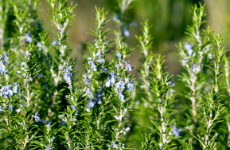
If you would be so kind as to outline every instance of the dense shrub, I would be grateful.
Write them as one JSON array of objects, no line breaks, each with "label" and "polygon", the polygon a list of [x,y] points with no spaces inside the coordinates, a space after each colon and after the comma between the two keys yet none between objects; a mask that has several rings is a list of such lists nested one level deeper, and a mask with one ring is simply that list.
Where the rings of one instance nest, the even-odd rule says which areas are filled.
[{"label": "dense shrub", "polygon": [[[1,47],[0,76],[1,80],[0,101],[0,149],[42,149],[46,150],[57,149],[136,149],[128,142],[137,132],[142,138],[139,149],[222,149],[229,149],[230,130],[229,107],[228,99],[230,92],[229,74],[228,59],[225,53],[222,36],[215,34],[213,30],[201,28],[205,16],[206,6],[201,4],[192,8],[192,25],[187,28],[188,39],[184,42],[177,44],[179,61],[184,69],[183,73],[177,76],[186,87],[183,91],[175,91],[172,75],[165,71],[164,62],[165,58],[159,54],[152,54],[151,49],[153,39],[149,31],[151,26],[147,20],[142,25],[142,34],[136,37],[139,42],[139,49],[143,55],[142,66],[138,69],[142,80],[137,82],[131,72],[134,68],[127,60],[132,50],[125,41],[130,36],[129,27],[137,24],[124,16],[133,0],[118,0],[118,13],[114,16],[113,20],[117,27],[115,31],[115,37],[113,41],[108,41],[106,34],[111,30],[103,28],[107,22],[106,13],[103,9],[95,7],[95,29],[89,32],[96,38],[92,43],[88,43],[88,52],[85,65],[86,70],[83,75],[76,74],[73,68],[75,60],[68,58],[71,50],[66,39],[68,35],[67,30],[74,17],[73,11],[77,5],[67,5],[66,0],[47,0],[50,6],[50,19],[56,30],[56,41],[48,42],[48,35],[42,30],[42,26],[37,18],[36,12],[38,0],[31,1],[23,0],[13,1],[1,0],[0,7],[1,7],[0,42]],[[142,125],[137,125],[139,112],[144,112],[147,119],[146,123]],[[187,102],[182,105],[177,100],[178,95]],[[107,53],[113,53],[113,57],[108,61]],[[175,109],[174,104],[180,105],[180,110]]]}]

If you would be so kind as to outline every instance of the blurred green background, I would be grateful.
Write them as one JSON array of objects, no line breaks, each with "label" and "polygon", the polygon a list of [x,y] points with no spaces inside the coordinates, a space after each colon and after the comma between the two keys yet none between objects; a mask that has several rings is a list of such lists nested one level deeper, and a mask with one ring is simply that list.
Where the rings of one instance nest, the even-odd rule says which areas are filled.
[{"label": "blurred green background", "polygon": [[[230,9],[227,8],[230,6],[230,0],[155,0],[135,0],[132,4],[130,8],[126,13],[127,17],[137,23],[137,27],[130,27],[130,36],[124,40],[129,44],[129,48],[135,48],[129,59],[132,66],[137,66],[132,72],[139,82],[140,79],[137,70],[141,64],[139,60],[143,57],[138,46],[139,43],[135,37],[135,35],[141,35],[141,27],[140,23],[149,20],[149,22],[152,26],[151,33],[154,38],[152,52],[165,55],[165,66],[167,66],[166,71],[173,75],[173,80],[176,84],[176,89],[180,91],[184,89],[184,85],[177,80],[177,75],[181,73],[182,68],[178,61],[176,44],[186,41],[187,35],[185,34],[187,25],[192,25],[192,16],[190,11],[195,4],[202,3],[206,3],[207,9],[206,18],[207,22],[204,27],[210,26],[211,29],[215,30],[215,33],[219,33],[223,34],[224,40],[224,44],[227,50],[230,46],[230,22]],[[116,26],[113,20],[115,13],[117,0],[69,0],[68,2],[78,3],[78,5],[74,11],[75,17],[70,28],[68,30],[69,35],[68,40],[70,46],[73,50],[70,57],[76,59],[76,66],[75,64],[76,76],[84,73],[85,69],[83,64],[85,60],[84,55],[84,50],[83,45],[88,42],[92,43],[95,38],[89,34],[90,30],[95,28],[95,24],[92,18],[95,18],[94,11],[96,6],[99,8],[103,8],[108,12],[107,19],[111,19],[104,28],[111,28],[107,34],[109,41],[114,40],[115,36],[113,31],[116,30]],[[49,6],[45,0],[41,0],[41,4],[38,10],[38,15],[44,27],[44,31],[49,33],[49,40],[52,42],[55,38],[55,28],[52,26],[48,16],[49,12]],[[128,145],[132,147],[140,148],[141,138],[140,132],[144,131],[140,128],[136,132],[132,132],[132,138],[128,139]],[[140,112],[134,112],[135,117],[143,119],[136,123],[138,127],[147,122],[148,118],[143,116]],[[177,97],[178,102],[181,104],[185,100],[181,97]],[[113,46],[111,50],[116,49]]]}]

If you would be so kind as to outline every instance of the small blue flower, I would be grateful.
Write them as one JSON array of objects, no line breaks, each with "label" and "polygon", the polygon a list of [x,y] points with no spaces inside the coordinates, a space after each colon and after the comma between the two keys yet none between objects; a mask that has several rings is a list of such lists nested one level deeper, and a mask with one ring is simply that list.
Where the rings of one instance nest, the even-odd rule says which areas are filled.
[{"label": "small blue flower", "polygon": [[94,102],[91,100],[89,100],[89,103],[87,105],[88,108],[93,108],[94,106]]},{"label": "small blue flower", "polygon": [[113,76],[110,81],[111,81],[112,84],[116,83],[115,82],[115,77]]},{"label": "small blue flower", "polygon": [[115,82],[115,76],[114,71],[111,71],[110,76],[111,74],[111,78],[110,81],[113,85]]},{"label": "small blue flower", "polygon": [[102,70],[105,74],[106,73],[108,69],[107,68],[103,68]]},{"label": "small blue flower", "polygon": [[120,88],[120,84],[122,83],[118,82],[115,84],[115,86],[118,90]]},{"label": "small blue flower", "polygon": [[111,83],[110,79],[108,78],[105,84],[106,87],[110,87],[110,83]]},{"label": "small blue flower", "polygon": [[182,66],[186,66],[188,62],[188,60],[184,59],[182,61],[181,59]]},{"label": "small blue flower", "polygon": [[120,87],[122,90],[125,89],[125,83],[122,81],[120,81]]},{"label": "small blue flower", "polygon": [[97,103],[99,106],[102,102],[101,103],[101,98],[99,98],[97,99]]},{"label": "small blue flower", "polygon": [[32,38],[31,38],[29,33],[27,33],[25,34],[26,38],[26,42],[31,43],[32,42]]},{"label": "small blue flower", "polygon": [[38,113],[35,113],[35,117],[34,115],[35,121],[40,121],[40,118]]},{"label": "small blue flower", "polygon": [[91,93],[91,89],[88,88],[86,91],[87,92],[89,97],[92,99],[93,98],[93,94]]},{"label": "small blue flower", "polygon": [[192,65],[193,69],[194,74],[197,70],[196,66],[193,62],[193,67]]},{"label": "small blue flower", "polygon": [[8,95],[11,96],[13,95],[13,91],[11,90],[12,86],[10,84],[8,87]]},{"label": "small blue flower", "polygon": [[1,61],[0,64],[1,65],[0,68],[1,72],[6,73],[7,72],[6,67],[7,66],[5,66],[3,61]]},{"label": "small blue flower", "polygon": [[22,111],[19,107],[17,110],[16,108],[16,112],[19,113]]},{"label": "small blue flower", "polygon": [[183,130],[184,129],[180,129],[173,127],[172,131],[175,135],[176,136],[180,136],[180,134]]},{"label": "small blue flower", "polygon": [[58,41],[54,41],[53,40],[52,45],[59,45],[59,42]]},{"label": "small blue flower", "polygon": [[135,27],[137,27],[137,23],[134,21],[133,20],[131,24]]},{"label": "small blue flower", "polygon": [[70,78],[71,73],[67,72],[64,73],[64,78],[67,83],[70,84],[71,82],[71,76]]},{"label": "small blue flower", "polygon": [[113,18],[113,21],[116,21],[118,18],[119,17],[117,13]]},{"label": "small blue flower", "polygon": [[40,123],[50,125],[52,123],[46,120],[40,120]]},{"label": "small blue flower", "polygon": [[127,85],[130,91],[133,91],[134,89],[134,85],[132,80],[129,84],[128,82],[128,85]]},{"label": "small blue flower", "polygon": [[193,54],[192,45],[190,45],[187,41],[185,44],[185,48],[188,52],[188,54],[189,56]]},{"label": "small blue flower", "polygon": [[9,105],[9,108],[12,113],[13,111],[13,106],[11,105]]},{"label": "small blue flower", "polygon": [[131,36],[130,35],[130,33],[127,28],[127,27],[124,27],[123,30],[124,35],[127,37]]},{"label": "small blue flower", "polygon": [[93,71],[96,71],[97,69],[95,64],[94,61],[89,61],[88,63],[92,68]]},{"label": "small blue flower", "polygon": [[3,93],[5,99],[6,98],[9,96],[7,95],[12,96],[13,95],[13,91],[11,89],[11,85],[7,86],[3,86],[1,90],[1,97]]},{"label": "small blue flower", "polygon": [[127,61],[125,62],[127,71],[131,71],[132,69],[131,64],[130,66],[129,61]]},{"label": "small blue flower", "polygon": [[121,59],[121,55],[122,56],[120,52],[118,52],[117,55],[118,59]]},{"label": "small blue flower", "polygon": [[106,61],[100,57],[103,55],[99,55],[99,59],[97,60],[101,63],[104,63]]},{"label": "small blue flower", "polygon": [[174,87],[175,85],[175,83],[171,81],[169,82],[171,82],[171,86]]},{"label": "small blue flower", "polygon": [[51,147],[49,145],[48,148],[47,146],[45,150],[51,150]]},{"label": "small blue flower", "polygon": [[113,144],[113,148],[118,149],[118,145],[114,142]]},{"label": "small blue flower", "polygon": [[86,74],[82,76],[84,77],[83,81],[85,82],[86,86],[88,86],[90,82],[90,79],[88,79]]},{"label": "small blue flower", "polygon": [[100,98],[101,97],[102,89],[101,87],[99,91],[99,92],[96,93],[96,97]]},{"label": "small blue flower", "polygon": [[124,94],[123,96],[122,91],[120,91],[119,94],[119,99],[122,101],[124,101]]},{"label": "small blue flower", "polygon": [[18,89],[18,85],[17,82],[12,83],[14,84],[13,91],[13,93],[17,93]]},{"label": "small blue flower", "polygon": [[43,50],[43,46],[42,42],[38,42],[37,45],[37,46],[41,52]]},{"label": "small blue flower", "polygon": [[3,54],[5,55],[4,56],[6,63],[9,63],[8,54],[8,52],[7,52]]}]

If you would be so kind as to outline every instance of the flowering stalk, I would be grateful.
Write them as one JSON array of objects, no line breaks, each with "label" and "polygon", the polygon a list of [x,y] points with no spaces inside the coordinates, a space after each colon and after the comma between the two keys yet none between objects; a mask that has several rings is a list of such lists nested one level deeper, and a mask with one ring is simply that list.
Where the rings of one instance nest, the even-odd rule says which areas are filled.
[{"label": "flowering stalk", "polygon": [[[31,82],[33,81],[32,77],[37,74],[39,70],[38,70],[37,66],[33,64],[31,68],[31,53],[32,47],[27,47],[26,51],[22,54],[22,58],[20,59],[20,63],[21,69],[18,73],[20,78],[19,83],[15,83],[14,93],[18,93],[17,92],[19,87],[18,87],[20,84],[20,94],[18,94],[13,98],[10,101],[14,102],[16,104],[10,106],[10,110],[12,113],[12,118],[16,117],[18,119],[13,121],[10,125],[11,131],[16,133],[12,133],[14,138],[13,139],[16,144],[17,145],[13,145],[14,148],[25,149],[29,147],[31,142],[34,138],[36,134],[36,132],[31,132],[34,127],[32,123],[33,123],[32,118],[35,118],[35,121],[39,121],[39,119],[38,114],[34,116],[31,115],[32,111],[34,111],[35,103],[31,100],[34,98],[36,91],[32,91],[31,86]],[[12,91],[8,91],[9,97],[11,92],[13,93]],[[13,113],[15,109],[16,113]],[[17,134],[18,131],[21,134]]]},{"label": "flowering stalk", "polygon": [[190,37],[193,44],[191,44],[187,42],[186,43],[182,45],[180,42],[179,47],[179,51],[180,61],[184,69],[186,70],[187,74],[183,73],[180,77],[187,85],[189,87],[190,91],[189,96],[185,96],[187,97],[191,100],[192,104],[192,117],[194,122],[197,123],[197,116],[196,118],[197,110],[197,90],[201,89],[203,86],[202,80],[198,80],[201,78],[198,78],[202,72],[202,68],[203,69],[205,65],[203,64],[208,64],[210,59],[212,58],[212,55],[208,54],[211,48],[211,44],[212,36],[213,32],[209,31],[209,29],[205,30],[202,34],[200,30],[201,25],[205,22],[202,17],[205,17],[205,5],[200,4],[200,8],[199,9],[196,5],[193,9],[193,25],[188,27],[188,32],[187,32]]},{"label": "flowering stalk", "polygon": [[[58,38],[57,41],[54,42],[53,45],[56,45],[56,48],[59,54],[58,63],[59,64],[55,64],[51,67],[51,71],[53,75],[55,88],[54,90],[51,108],[48,109],[48,118],[51,117],[52,113],[52,109],[54,108],[56,104],[56,100],[58,93],[58,88],[59,82],[61,78],[61,73],[62,69],[65,69],[61,66],[64,64],[64,61],[68,51],[66,44],[66,30],[69,26],[74,16],[73,13],[73,9],[77,6],[72,4],[70,6],[66,7],[66,0],[47,0],[51,7],[51,15],[52,13],[51,21],[56,28],[57,28],[58,34],[57,33]],[[58,69],[56,74],[56,70],[53,69],[55,68],[59,68]]]},{"label": "flowering stalk", "polygon": [[[112,142],[109,146],[110,150],[112,148],[118,149],[122,149],[126,146],[122,143],[121,135],[123,132],[124,136],[130,129],[130,127],[128,127],[124,128],[124,123],[125,115],[128,113],[129,109],[129,102],[131,94],[134,89],[134,83],[132,75],[129,75],[128,72],[132,70],[132,68],[128,61],[126,61],[129,55],[128,55],[132,50],[133,49],[128,49],[126,45],[119,40],[116,40],[117,48],[117,61],[115,62],[115,66],[113,74],[111,74],[111,78],[110,82],[114,88],[114,92],[117,94],[115,96],[119,98],[119,100],[114,108],[115,114],[117,114],[113,117],[118,121],[118,125],[114,127],[113,128],[113,138]],[[115,76],[114,83],[113,80],[112,80]]]}]

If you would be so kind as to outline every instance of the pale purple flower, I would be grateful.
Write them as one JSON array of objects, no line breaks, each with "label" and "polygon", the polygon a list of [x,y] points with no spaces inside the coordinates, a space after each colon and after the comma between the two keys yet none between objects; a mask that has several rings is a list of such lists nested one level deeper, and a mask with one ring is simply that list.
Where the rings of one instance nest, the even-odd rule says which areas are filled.
[{"label": "pale purple flower", "polygon": [[128,85],[127,85],[130,91],[133,91],[134,89],[134,85],[132,80],[129,84],[128,82]]},{"label": "pale purple flower", "polygon": [[71,76],[70,78],[71,74],[72,73],[66,72],[64,74],[64,78],[67,83],[70,84],[71,82]]},{"label": "pale purple flower", "polygon": [[115,76],[114,71],[111,71],[110,76],[111,74],[111,78],[110,81],[113,85],[115,82]]},{"label": "pale purple flower", "polygon": [[115,86],[118,90],[119,89],[121,84],[120,80],[119,82],[116,83]]},{"label": "pale purple flower", "polygon": [[38,42],[37,45],[39,48],[43,48],[42,42]]},{"label": "pale purple flower", "polygon": [[122,91],[120,91],[119,94],[119,99],[122,101],[124,101],[124,94],[123,96]]},{"label": "pale purple flower", "polygon": [[111,82],[109,78],[108,78],[105,84],[107,86],[105,87],[110,87],[110,82]]},{"label": "pale purple flower", "polygon": [[190,45],[187,41],[185,44],[185,48],[188,52],[188,55],[192,55],[193,51],[192,49],[192,45]]},{"label": "pale purple flower", "polygon": [[91,89],[88,88],[86,91],[88,95],[91,99],[93,98],[93,94],[91,93]]},{"label": "pale purple flower", "polygon": [[99,98],[97,99],[97,103],[99,106],[102,102],[101,103],[101,98]]},{"label": "pale purple flower", "polygon": [[13,106],[11,105],[9,105],[9,108],[12,113],[13,111]]},{"label": "pale purple flower", "polygon": [[32,42],[32,38],[31,38],[29,33],[26,33],[25,36],[26,38],[26,42],[31,43]]},{"label": "pale purple flower", "polygon": [[114,75],[114,71],[111,71],[110,74],[112,78]]},{"label": "pale purple flower", "polygon": [[91,100],[89,100],[89,103],[87,105],[88,108],[93,108],[94,106],[94,102]]},{"label": "pale purple flower", "polygon": [[118,52],[117,55],[118,59],[121,59],[121,55],[122,56],[120,52]]},{"label": "pale purple flower", "polygon": [[181,59],[182,66],[186,66],[188,61],[189,60],[184,59],[182,61]]},{"label": "pale purple flower", "polygon": [[120,87],[122,90],[125,89],[125,83],[122,81],[120,81]]},{"label": "pale purple flower", "polygon": [[131,71],[132,69],[131,64],[130,66],[129,61],[127,61],[125,62],[127,71]]},{"label": "pale purple flower", "polygon": [[61,121],[61,126],[66,126],[65,122],[62,120]]},{"label": "pale purple flower", "polygon": [[16,112],[19,113],[22,111],[19,107],[17,110],[16,108]]},{"label": "pale purple flower", "polygon": [[51,122],[50,122],[46,120],[40,120],[40,123],[45,124],[49,125],[47,126],[51,125]]},{"label": "pale purple flower", "polygon": [[48,148],[47,146],[45,150],[51,150],[51,147],[49,145]]},{"label": "pale purple flower", "polygon": [[193,72],[195,73],[197,70],[196,65],[194,63],[192,67],[193,67]]},{"label": "pale purple flower", "polygon": [[131,36],[130,35],[130,32],[129,32],[127,27],[124,27],[123,30],[124,35],[127,37]]},{"label": "pale purple flower", "polygon": [[102,57],[102,55],[99,55],[99,59],[97,61],[101,62],[99,63],[104,63],[106,61],[100,57]]},{"label": "pale purple flower", "polygon": [[8,56],[8,52],[7,52],[3,54],[5,55],[4,56],[6,63],[9,63],[9,60],[7,54]]},{"label": "pale purple flower", "polygon": [[13,91],[13,93],[17,93],[18,89],[18,85],[17,82],[12,83],[14,84]]},{"label": "pale purple flower", "polygon": [[97,69],[95,64],[94,61],[89,61],[88,63],[92,68],[93,71],[96,71]]},{"label": "pale purple flower", "polygon": [[171,82],[171,86],[174,87],[175,85],[175,83],[171,81],[169,82]]},{"label": "pale purple flower", "polygon": [[3,93],[5,99],[6,98],[9,96],[7,95],[12,96],[13,95],[13,91],[11,89],[11,85],[7,86],[3,86],[1,90],[1,97]]},{"label": "pale purple flower", "polygon": [[6,67],[3,61],[1,61],[0,64],[1,65],[0,68],[1,72],[6,73],[7,72]]},{"label": "pale purple flower", "polygon": [[8,87],[8,95],[11,96],[13,95],[13,91],[11,89],[12,86],[10,84]]},{"label": "pale purple flower", "polygon": [[120,121],[120,117],[118,116],[114,116],[116,120]]},{"label": "pale purple flower", "polygon": [[180,134],[183,130],[184,129],[180,129],[173,127],[172,131],[175,135],[176,136],[180,136]]},{"label": "pale purple flower", "polygon": [[40,121],[40,118],[38,113],[36,112],[34,117],[35,119],[35,121]]},{"label": "pale purple flower", "polygon": [[106,73],[108,69],[107,68],[103,68],[102,70],[105,74]]},{"label": "pale purple flower", "polygon": [[58,41],[54,41],[53,40],[52,45],[58,45],[59,44]]},{"label": "pale purple flower", "polygon": [[113,144],[113,148],[118,149],[118,145],[114,142]]},{"label": "pale purple flower", "polygon": [[113,75],[112,78],[111,77],[110,81],[113,85],[115,82],[115,77]]},{"label": "pale purple flower", "polygon": [[86,86],[88,86],[90,82],[90,81],[91,80],[86,78],[82,80],[85,82]]},{"label": "pale purple flower", "polygon": [[135,27],[137,27],[137,23],[134,21],[132,21],[132,25]]},{"label": "pale purple flower", "polygon": [[116,14],[113,18],[114,22],[115,21],[117,20],[119,16]]},{"label": "pale purple flower", "polygon": [[97,98],[101,97],[102,89],[101,87],[99,91],[99,92],[96,93],[96,97],[99,97]]}]

